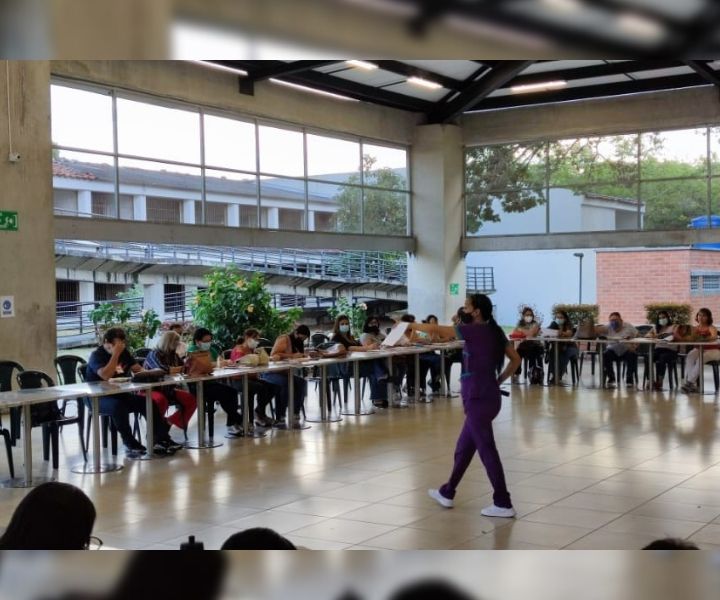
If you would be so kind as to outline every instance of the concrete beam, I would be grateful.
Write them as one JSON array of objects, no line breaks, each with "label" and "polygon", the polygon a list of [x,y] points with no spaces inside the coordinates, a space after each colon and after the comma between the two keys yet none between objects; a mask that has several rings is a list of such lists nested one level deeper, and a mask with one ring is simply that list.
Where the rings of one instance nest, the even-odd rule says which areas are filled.
[{"label": "concrete beam", "polygon": [[54,239],[121,242],[146,242],[150,240],[158,244],[183,244],[195,246],[243,246],[273,248],[293,248],[415,252],[416,240],[410,237],[328,233],[322,232],[283,231],[215,226],[189,225],[170,225],[109,219],[83,219],[74,217],[54,216]]},{"label": "concrete beam", "polygon": [[620,248],[688,246],[701,243],[720,243],[720,229],[689,229],[688,230],[658,231],[626,231],[590,232],[505,236],[487,236],[467,237],[462,240],[462,252],[569,249],[582,248]]}]

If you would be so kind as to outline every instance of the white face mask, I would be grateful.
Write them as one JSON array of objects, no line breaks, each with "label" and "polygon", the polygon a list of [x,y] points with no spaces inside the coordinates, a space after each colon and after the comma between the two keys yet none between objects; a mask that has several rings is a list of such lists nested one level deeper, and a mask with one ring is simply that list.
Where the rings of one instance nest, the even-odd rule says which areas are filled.
[{"label": "white face mask", "polygon": [[659,322],[659,325],[663,327],[667,326],[668,323],[668,319],[664,318],[660,318],[658,322]]},{"label": "white face mask", "polygon": [[534,319],[532,316],[528,315],[524,316],[524,322],[528,324],[532,323]]},{"label": "white face mask", "polygon": [[260,342],[256,339],[251,338],[246,341],[247,347],[253,350],[256,349],[259,343]]}]

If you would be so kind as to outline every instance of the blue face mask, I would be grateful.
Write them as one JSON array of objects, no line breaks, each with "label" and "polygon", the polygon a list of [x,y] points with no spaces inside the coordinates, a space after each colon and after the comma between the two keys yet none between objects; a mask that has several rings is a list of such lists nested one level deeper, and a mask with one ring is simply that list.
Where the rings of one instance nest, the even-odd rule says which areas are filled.
[{"label": "blue face mask", "polygon": [[349,332],[350,330],[350,326],[348,325],[340,325],[339,327],[339,331],[344,334]]},{"label": "blue face mask", "polygon": [[207,351],[211,349],[211,342],[199,342],[198,344],[198,348],[203,351]]},{"label": "blue face mask", "polygon": [[556,318],[556,323],[560,326],[564,325],[565,321],[565,319],[560,317],[558,318]]}]

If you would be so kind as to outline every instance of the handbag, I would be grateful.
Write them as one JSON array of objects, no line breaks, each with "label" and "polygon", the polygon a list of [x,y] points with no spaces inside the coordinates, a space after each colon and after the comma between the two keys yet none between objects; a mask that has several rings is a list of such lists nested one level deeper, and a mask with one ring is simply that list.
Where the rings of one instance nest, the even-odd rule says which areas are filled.
[{"label": "handbag", "polygon": [[260,363],[260,356],[257,354],[247,354],[238,361],[240,365],[252,367],[257,367]]},{"label": "handbag", "polygon": [[190,377],[199,377],[211,374],[214,367],[211,354],[209,351],[196,351],[194,352],[188,352],[187,358],[185,364],[185,372]]},{"label": "handbag", "polygon": [[157,368],[159,369],[153,369],[141,371],[133,374],[132,378],[132,382],[137,383],[151,383],[158,382],[163,380],[166,374],[165,370]]}]

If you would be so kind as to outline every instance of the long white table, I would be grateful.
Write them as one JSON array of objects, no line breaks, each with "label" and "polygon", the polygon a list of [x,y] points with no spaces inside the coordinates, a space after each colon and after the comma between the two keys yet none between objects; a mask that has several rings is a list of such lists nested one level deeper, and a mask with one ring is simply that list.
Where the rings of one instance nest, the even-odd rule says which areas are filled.
[{"label": "long white table", "polygon": [[212,448],[221,445],[205,437],[204,382],[239,377],[243,378],[243,409],[244,431],[250,431],[250,422],[248,400],[248,379],[250,375],[288,372],[288,397],[287,424],[288,430],[293,431],[294,399],[294,374],[297,369],[320,367],[322,382],[320,396],[321,423],[329,420],[326,398],[326,370],[329,365],[341,363],[353,364],[355,407],[354,415],[372,414],[362,411],[359,381],[359,366],[362,361],[384,358],[391,362],[393,356],[415,356],[416,399],[419,392],[419,356],[424,353],[463,347],[461,341],[444,344],[403,347],[351,353],[343,357],[295,359],[273,362],[266,366],[250,367],[240,366],[215,369],[212,374],[198,377],[190,377],[179,375],[167,376],[160,382],[136,383],[85,382],[44,388],[8,391],[0,393],[0,409],[20,408],[22,414],[23,428],[23,456],[24,460],[23,477],[3,482],[2,487],[30,487],[37,484],[32,475],[31,405],[80,398],[89,398],[92,406],[91,416],[93,433],[92,462],[72,467],[74,472],[95,474],[121,470],[122,466],[113,462],[101,463],[99,399],[104,396],[145,392],[146,410],[146,443],[148,450],[147,459],[153,459],[153,417],[151,389],[184,383],[196,383],[198,434],[197,443],[189,448]]}]

